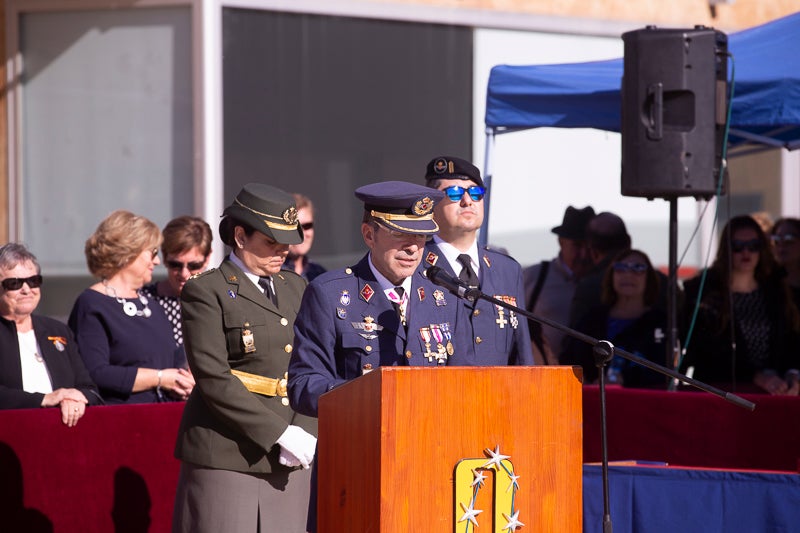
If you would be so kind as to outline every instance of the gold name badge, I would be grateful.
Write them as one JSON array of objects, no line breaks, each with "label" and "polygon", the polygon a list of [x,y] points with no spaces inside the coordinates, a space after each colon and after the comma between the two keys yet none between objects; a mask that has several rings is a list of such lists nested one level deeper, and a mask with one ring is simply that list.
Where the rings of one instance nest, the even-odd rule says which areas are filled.
[{"label": "gold name badge", "polygon": [[256,351],[256,348],[254,342],[254,337],[251,330],[247,329],[242,329],[242,339],[243,349],[244,353],[252,353]]}]

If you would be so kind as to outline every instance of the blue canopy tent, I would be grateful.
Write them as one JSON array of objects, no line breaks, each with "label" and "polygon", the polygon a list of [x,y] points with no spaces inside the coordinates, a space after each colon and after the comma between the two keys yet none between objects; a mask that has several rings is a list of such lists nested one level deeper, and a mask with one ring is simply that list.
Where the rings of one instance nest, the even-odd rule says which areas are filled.
[{"label": "blue canopy tent", "polygon": [[[620,132],[620,94],[623,71],[623,59],[613,60],[566,64],[522,66],[499,65],[492,69],[488,84],[485,121],[488,135],[536,127],[589,128]],[[768,23],[730,35],[728,48],[734,60],[732,70],[735,87],[730,128],[730,148],[754,143],[774,147],[783,147],[791,150],[800,147],[800,56],[796,53],[800,42],[800,12]]]}]

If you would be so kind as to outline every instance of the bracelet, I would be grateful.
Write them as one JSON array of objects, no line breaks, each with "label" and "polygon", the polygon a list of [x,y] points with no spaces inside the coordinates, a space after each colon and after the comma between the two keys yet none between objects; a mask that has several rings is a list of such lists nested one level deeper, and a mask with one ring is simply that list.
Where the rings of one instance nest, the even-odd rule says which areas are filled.
[{"label": "bracelet", "polygon": [[162,385],[162,378],[163,370],[159,369],[157,373],[158,383],[157,381],[156,392],[158,397],[161,398],[162,396],[161,383]]}]

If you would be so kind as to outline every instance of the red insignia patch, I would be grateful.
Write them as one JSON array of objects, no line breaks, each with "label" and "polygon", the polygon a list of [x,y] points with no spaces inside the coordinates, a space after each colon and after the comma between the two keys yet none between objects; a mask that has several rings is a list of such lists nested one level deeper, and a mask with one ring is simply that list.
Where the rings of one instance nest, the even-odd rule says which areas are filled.
[{"label": "red insignia patch", "polygon": [[431,251],[427,255],[425,259],[426,263],[427,263],[432,266],[436,266],[435,265],[438,260],[438,255]]},{"label": "red insignia patch", "polygon": [[419,287],[417,290],[419,299],[419,301],[424,301],[425,297],[425,290],[423,287]]},{"label": "red insignia patch", "polygon": [[363,288],[361,289],[360,293],[362,298],[368,303],[374,294],[374,291],[369,284],[365,284]]}]

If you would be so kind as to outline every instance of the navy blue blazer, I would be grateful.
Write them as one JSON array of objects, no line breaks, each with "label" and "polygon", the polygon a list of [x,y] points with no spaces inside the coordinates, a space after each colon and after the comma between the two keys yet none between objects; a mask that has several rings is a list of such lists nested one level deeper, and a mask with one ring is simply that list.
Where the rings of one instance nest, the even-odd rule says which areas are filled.
[{"label": "navy blue blazer", "polygon": [[[34,332],[51,380],[53,391],[62,388],[72,388],[81,390],[91,406],[102,402],[96,388],[82,360],[72,332],[66,325],[58,321],[44,316],[32,315]],[[0,317],[0,409],[39,408],[45,394],[25,392],[22,387],[22,374],[19,353],[19,345],[15,323]]]},{"label": "navy blue blazer", "polygon": [[[448,361],[448,365],[480,366],[534,365],[527,319],[483,299],[472,302],[463,298],[458,304],[457,352]],[[480,291],[487,295],[524,309],[525,305],[522,269],[519,263],[507,255],[482,246],[478,251],[481,264],[479,271]],[[438,266],[453,276],[457,275],[435,242],[429,241],[426,246],[424,263],[431,266]]]},{"label": "navy blue blazer", "polygon": [[306,289],[295,323],[295,348],[290,359],[288,389],[291,406],[298,412],[317,417],[318,400],[320,395],[379,366],[438,366],[446,363],[446,359],[459,351],[455,328],[458,304],[455,296],[432,284],[423,274],[422,262],[413,275],[409,297],[407,327],[403,327],[391,302],[387,299],[369,267],[367,255],[356,266],[327,272],[313,280]]}]

